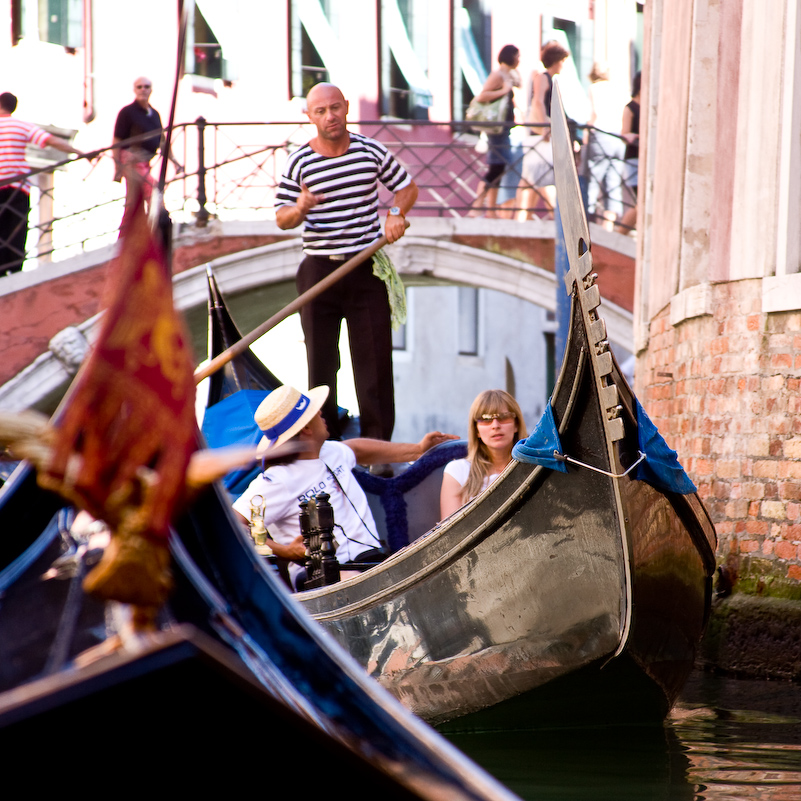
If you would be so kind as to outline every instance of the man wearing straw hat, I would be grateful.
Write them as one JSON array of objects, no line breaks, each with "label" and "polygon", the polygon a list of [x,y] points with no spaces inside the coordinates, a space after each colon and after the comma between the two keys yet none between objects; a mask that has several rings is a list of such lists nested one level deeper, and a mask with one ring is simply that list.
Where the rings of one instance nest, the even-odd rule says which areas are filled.
[{"label": "man wearing straw hat", "polygon": [[385,555],[366,496],[351,472],[356,465],[416,460],[431,447],[457,437],[436,431],[426,434],[419,443],[398,443],[362,438],[340,442],[328,440],[328,429],[320,411],[329,394],[327,386],[316,387],[305,393],[285,384],[273,391],[258,407],[254,418],[264,435],[258,448],[261,454],[294,438],[304,449],[292,463],[272,465],[253,481],[248,488],[234,503],[234,510],[248,523],[251,517],[251,503],[257,495],[263,499],[263,520],[274,542],[269,543],[276,556],[290,560],[290,573],[293,583],[302,575],[305,551],[298,523],[299,503],[321,492],[328,492],[337,525],[335,532],[338,562],[376,561]]},{"label": "man wearing straw hat", "polygon": [[[382,236],[378,210],[378,182],[395,194],[383,229],[389,244],[403,236],[406,227],[405,216],[417,200],[418,188],[406,171],[381,143],[347,130],[348,103],[338,87],[324,83],[314,86],[307,95],[307,113],[318,134],[289,157],[276,197],[276,222],[281,229],[291,229],[303,224],[303,255],[296,281],[299,294],[307,290]],[[341,435],[336,399],[339,362],[338,344],[342,319],[347,321],[362,436],[390,440],[395,418],[392,364],[391,317],[397,311],[398,322],[406,321],[402,288],[387,257],[380,251],[300,310],[306,344],[310,386],[327,385],[332,392],[322,409],[332,439],[340,439]]]}]

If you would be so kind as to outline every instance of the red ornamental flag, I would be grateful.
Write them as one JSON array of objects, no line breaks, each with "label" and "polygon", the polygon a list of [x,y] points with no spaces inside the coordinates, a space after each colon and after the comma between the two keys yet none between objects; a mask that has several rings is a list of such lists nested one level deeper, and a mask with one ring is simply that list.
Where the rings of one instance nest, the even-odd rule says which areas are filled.
[{"label": "red ornamental flag", "polygon": [[183,498],[187,465],[197,442],[194,408],[195,388],[189,342],[184,322],[173,306],[171,281],[163,250],[154,240],[140,199],[132,215],[126,215],[119,254],[111,267],[106,288],[106,310],[98,340],[75,380],[57,420],[51,464],[39,476],[39,483],[63,494],[114,529],[134,511],[139,533],[151,538],[166,538],[174,511]]}]

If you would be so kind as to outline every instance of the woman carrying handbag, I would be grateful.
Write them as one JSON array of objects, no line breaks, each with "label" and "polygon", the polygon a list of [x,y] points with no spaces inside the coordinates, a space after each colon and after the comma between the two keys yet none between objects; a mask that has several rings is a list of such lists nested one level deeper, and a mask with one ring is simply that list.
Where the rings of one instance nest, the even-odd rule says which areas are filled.
[{"label": "woman carrying handbag", "polygon": [[513,45],[506,45],[501,50],[498,56],[499,67],[489,75],[481,91],[474,99],[473,103],[485,104],[492,103],[508,95],[508,100],[502,117],[505,124],[500,133],[488,133],[488,169],[478,187],[478,193],[472,205],[473,214],[477,216],[477,210],[486,208],[486,217],[496,217],[497,195],[501,177],[511,158],[510,129],[514,121],[514,101],[513,88],[520,85],[520,77],[516,70],[520,60],[520,49]]}]

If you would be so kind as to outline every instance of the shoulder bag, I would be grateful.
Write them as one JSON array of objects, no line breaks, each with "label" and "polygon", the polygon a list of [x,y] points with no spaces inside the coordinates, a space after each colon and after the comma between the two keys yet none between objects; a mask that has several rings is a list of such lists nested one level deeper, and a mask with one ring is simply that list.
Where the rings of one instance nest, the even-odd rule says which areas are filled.
[{"label": "shoulder bag", "polygon": [[496,100],[488,103],[482,103],[473,98],[466,111],[465,117],[468,122],[501,123],[496,125],[481,125],[471,129],[478,133],[495,134],[502,133],[505,128],[504,124],[509,100],[508,92]]}]

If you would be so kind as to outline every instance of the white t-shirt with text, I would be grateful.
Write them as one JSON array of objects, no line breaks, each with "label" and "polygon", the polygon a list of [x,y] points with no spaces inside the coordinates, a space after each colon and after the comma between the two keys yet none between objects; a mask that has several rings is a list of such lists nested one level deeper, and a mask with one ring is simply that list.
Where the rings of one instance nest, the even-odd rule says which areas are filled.
[{"label": "white t-shirt with text", "polygon": [[329,494],[336,525],[334,532],[337,548],[337,558],[340,563],[350,561],[366,550],[381,547],[375,522],[365,494],[351,472],[356,464],[354,452],[344,443],[326,440],[317,459],[298,459],[293,464],[272,466],[252,481],[248,488],[233,504],[235,510],[247,519],[251,520],[251,499],[256,495],[261,495],[265,501],[264,523],[273,539],[288,546],[300,533],[298,516],[300,502],[322,492]]}]

